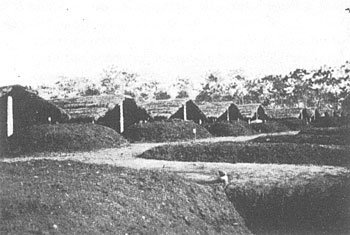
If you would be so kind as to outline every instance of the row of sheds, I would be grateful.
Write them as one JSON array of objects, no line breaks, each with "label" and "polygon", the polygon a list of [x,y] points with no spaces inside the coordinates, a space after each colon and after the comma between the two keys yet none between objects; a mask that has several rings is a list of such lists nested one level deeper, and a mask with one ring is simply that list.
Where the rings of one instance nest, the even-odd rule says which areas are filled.
[{"label": "row of sheds", "polygon": [[[130,97],[112,95],[88,96],[66,99],[44,100],[36,94],[19,85],[0,87],[0,138],[5,138],[13,133],[24,127],[36,124],[76,122],[91,122],[101,124],[112,128],[122,133],[124,128],[138,122],[153,120],[162,120],[175,118],[193,121],[200,124],[206,122],[239,120],[240,119],[257,119],[264,120],[269,117],[276,117],[277,109],[265,109],[259,104],[236,105],[231,102],[196,103],[190,100],[179,99],[171,100],[163,100],[138,104]],[[300,109],[289,112],[289,117],[295,117],[300,116]]]},{"label": "row of sheds", "polygon": [[0,87],[0,117],[1,135],[8,132],[8,123],[11,124],[11,132],[15,133],[20,129],[24,127],[36,124],[76,122],[90,122],[97,123],[108,126],[118,131],[122,130],[121,123],[125,127],[141,121],[173,119],[174,118],[191,120],[197,123],[202,123],[214,120],[234,120],[246,118],[253,118],[258,109],[264,110],[259,104],[253,104],[237,106],[231,102],[209,103],[195,103],[190,100],[179,99],[171,100],[165,100],[143,103],[136,103],[132,97],[112,95],[87,96],[65,99],[46,100],[40,97],[35,93],[19,85]]}]

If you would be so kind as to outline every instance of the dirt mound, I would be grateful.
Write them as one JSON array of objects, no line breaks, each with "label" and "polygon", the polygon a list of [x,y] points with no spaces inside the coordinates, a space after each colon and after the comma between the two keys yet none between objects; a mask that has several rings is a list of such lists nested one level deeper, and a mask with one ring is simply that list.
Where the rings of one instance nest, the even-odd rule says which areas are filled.
[{"label": "dirt mound", "polygon": [[[156,122],[142,123],[133,125],[126,129],[123,135],[129,140],[133,142],[162,142],[184,140],[188,140],[196,138],[208,138],[212,135],[203,127],[191,121],[175,120],[171,120],[164,122]],[[196,130],[196,134],[193,133],[194,128]]]},{"label": "dirt mound", "polygon": [[56,124],[52,125],[47,124],[43,125],[35,125],[21,130],[18,135],[13,137],[11,141],[12,148],[12,152],[18,152],[22,153],[33,152],[40,152],[53,151],[57,152],[82,151],[88,151],[96,149],[118,147],[127,144],[127,141],[115,131],[112,129],[104,126],[92,124]]},{"label": "dirt mound", "polygon": [[235,163],[239,162],[246,163],[267,163],[290,164],[306,164],[323,165],[346,166],[350,166],[350,148],[346,147],[342,148],[330,148],[325,146],[321,146],[308,144],[278,143],[244,143],[222,142],[218,142],[214,143],[199,143],[185,144],[167,145],[159,146],[149,150],[138,156],[142,158],[150,159],[197,162],[195,161],[206,162],[220,162]]},{"label": "dirt mound", "polygon": [[252,142],[265,143],[293,143],[302,144],[307,143],[311,144],[330,145],[350,145],[350,139],[349,137],[345,138],[344,136],[338,135],[329,136],[327,135],[321,135],[301,134],[300,134],[292,136],[288,135],[281,136],[283,135],[277,136],[259,137],[253,140],[252,141]]},{"label": "dirt mound", "polygon": [[300,119],[296,118],[283,118],[279,119],[274,119],[272,120],[282,124],[291,130],[301,130],[307,128],[306,122]]},{"label": "dirt mound", "polygon": [[231,122],[217,122],[213,124],[207,124],[206,128],[207,128],[210,133],[215,136],[238,136],[251,135],[255,133],[255,131],[250,127],[248,123],[241,121],[233,121]]},{"label": "dirt mound", "polygon": [[187,181],[175,174],[169,174],[159,171],[134,170],[103,165],[93,165],[70,161],[61,162],[45,160],[18,163],[14,164],[0,163],[0,169],[2,176],[0,183],[0,203],[1,207],[0,220],[0,229],[1,233],[20,234],[26,233],[35,234],[49,234],[53,233],[66,234],[187,234],[251,234],[245,226],[243,221],[227,198],[221,186],[205,186]]},{"label": "dirt mound", "polygon": [[348,127],[332,127],[328,128],[312,128],[306,129],[301,131],[300,134],[304,134],[321,135],[327,135],[331,136],[336,135],[346,136],[350,135],[350,128]]},{"label": "dirt mound", "polygon": [[312,126],[317,127],[339,127],[343,126],[348,125],[350,124],[349,119],[342,117],[334,117],[324,116],[326,117],[321,117],[313,122],[312,121]]},{"label": "dirt mound", "polygon": [[350,234],[350,226],[348,222],[350,219],[350,209],[349,205],[350,197],[350,172],[342,168],[336,168],[332,169],[326,168],[322,169],[312,166],[302,166],[284,165],[280,166],[270,165],[266,165],[266,167],[251,169],[247,168],[246,172],[242,174],[231,172],[231,183],[226,189],[226,193],[228,197],[238,211],[245,220],[248,227],[253,233],[262,234]]},{"label": "dirt mound", "polygon": [[290,130],[287,126],[280,122],[274,121],[268,121],[264,123],[252,123],[251,126],[252,129],[257,132],[266,133],[281,132],[290,131]]}]

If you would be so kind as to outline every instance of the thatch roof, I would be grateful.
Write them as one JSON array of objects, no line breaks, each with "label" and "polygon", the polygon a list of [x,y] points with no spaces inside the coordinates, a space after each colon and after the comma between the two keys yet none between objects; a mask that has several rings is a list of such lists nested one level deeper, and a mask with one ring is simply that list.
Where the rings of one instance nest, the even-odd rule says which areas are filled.
[{"label": "thatch roof", "polygon": [[174,99],[170,100],[159,100],[143,103],[138,104],[143,108],[149,113],[151,117],[160,117],[169,118],[180,109],[187,100],[185,99]]},{"label": "thatch roof", "polygon": [[[205,102],[197,103],[198,106],[203,112],[207,117],[213,117],[218,118],[225,113],[232,104],[235,104],[231,101],[226,101],[222,102]],[[250,118],[254,116],[255,113],[258,109],[260,105],[262,107],[260,103],[255,103],[253,104],[236,105],[238,108],[242,116]]]},{"label": "thatch roof", "polygon": [[[35,109],[39,112],[45,112],[46,115],[52,116],[57,120],[64,120],[69,119],[69,115],[63,109],[51,102],[40,97],[32,91],[29,90],[22,86],[18,85],[13,85],[9,86],[0,87],[0,98],[2,97],[11,96],[15,98],[17,95],[18,99],[14,100],[14,105],[19,105],[21,110],[26,111],[23,109]],[[15,109],[19,107],[14,107]],[[28,118],[30,117],[25,117]]]},{"label": "thatch roof", "polygon": [[217,118],[227,111],[227,110],[233,102],[231,101],[226,101],[224,102],[203,102],[197,103],[197,105],[207,117],[213,117]]},{"label": "thatch roof", "polygon": [[[186,110],[187,120],[191,120],[195,122],[200,124],[203,122],[207,122],[207,118],[206,116],[201,110],[192,100],[188,100],[186,103]],[[170,116],[170,119],[183,119],[184,117],[184,104],[182,107],[177,110],[174,114]]]},{"label": "thatch roof", "polygon": [[249,118],[252,118],[255,114],[259,108],[259,107],[264,110],[264,109],[260,103],[252,103],[254,104],[249,104],[237,105],[238,109],[239,109],[242,116]]},{"label": "thatch roof", "polygon": [[123,101],[124,97],[115,95],[101,95],[97,96],[86,96],[64,99],[55,99],[51,101],[62,108],[70,115],[72,119],[91,119],[95,121],[106,114],[110,110],[114,109],[116,105],[119,105]]},{"label": "thatch roof", "polygon": [[277,108],[267,107],[269,108],[265,108],[265,111],[268,116],[272,118],[298,118],[302,109],[303,108]]},{"label": "thatch roof", "polygon": [[[267,107],[266,109],[265,107],[265,112],[269,117],[274,118],[299,118],[300,116],[300,114],[303,109],[304,108],[297,108],[299,107],[291,108],[277,108]],[[307,115],[310,117],[315,115],[315,110],[319,110],[318,111],[321,115],[322,116],[326,112],[331,115],[333,114],[333,110],[329,108],[325,107],[320,108],[312,107],[308,107],[306,108],[307,112]]]}]

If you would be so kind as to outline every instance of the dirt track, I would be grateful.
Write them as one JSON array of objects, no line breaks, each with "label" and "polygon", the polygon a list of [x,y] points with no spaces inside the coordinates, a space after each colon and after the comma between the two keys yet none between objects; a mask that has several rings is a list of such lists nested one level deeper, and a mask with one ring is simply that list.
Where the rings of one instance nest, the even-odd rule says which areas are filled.
[{"label": "dirt track", "polygon": [[[152,169],[176,172],[187,178],[197,181],[206,182],[210,182],[210,179],[215,177],[218,170],[225,170],[230,172],[235,171],[240,171],[244,168],[246,172],[249,165],[253,168],[262,168],[266,166],[266,164],[247,164],[241,163],[237,164],[223,163],[190,162],[155,160],[136,158],[137,156],[145,151],[154,147],[166,144],[176,144],[182,142],[174,142],[170,143],[136,143],[121,148],[107,149],[90,152],[58,153],[41,153],[26,157],[0,159],[0,161],[7,162],[27,161],[41,159],[47,159],[63,161],[68,160],[78,161],[86,163],[99,164],[106,164],[137,169]],[[226,141],[239,142],[251,140],[261,136],[276,135],[294,135],[299,132],[293,131],[294,132],[289,132],[269,134],[261,134],[249,136],[229,137],[223,137],[204,139],[195,140],[192,142],[215,142]],[[283,164],[282,166],[276,168],[283,168]]]}]

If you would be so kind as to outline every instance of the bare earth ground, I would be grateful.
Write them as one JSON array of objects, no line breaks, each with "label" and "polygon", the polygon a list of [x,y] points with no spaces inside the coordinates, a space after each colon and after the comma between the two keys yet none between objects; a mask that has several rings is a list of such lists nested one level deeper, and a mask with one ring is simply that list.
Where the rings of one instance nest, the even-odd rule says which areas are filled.
[{"label": "bare earth ground", "polygon": [[[189,162],[143,159],[135,157],[137,156],[145,151],[154,147],[166,144],[177,144],[182,142],[173,142],[171,143],[136,143],[120,148],[106,149],[88,152],[58,153],[39,153],[29,156],[14,158],[8,158],[0,159],[3,162],[12,162],[27,161],[41,159],[46,159],[63,161],[70,160],[96,164],[107,164],[122,167],[126,167],[136,169],[149,169],[169,171],[175,172],[183,176],[188,179],[203,183],[207,183],[217,175],[218,170],[224,170],[228,172],[233,172],[237,173],[241,172],[246,174],[250,172],[256,174],[256,170],[267,175],[271,173],[272,170],[275,171],[285,172],[285,174],[296,174],[295,168],[303,168],[303,166],[283,165],[275,165],[271,168],[272,165],[266,164],[254,164],[238,163],[234,164],[226,163]],[[226,141],[239,142],[251,140],[261,136],[280,135],[294,135],[298,133],[298,131],[291,131],[290,132],[250,135],[252,136],[226,137],[220,137],[214,138],[193,140],[193,142],[215,142]],[[336,167],[327,167],[326,166],[328,172],[337,171]],[[314,167],[314,171],[324,171],[325,167]],[[290,171],[286,171],[286,167],[290,168]]]}]

